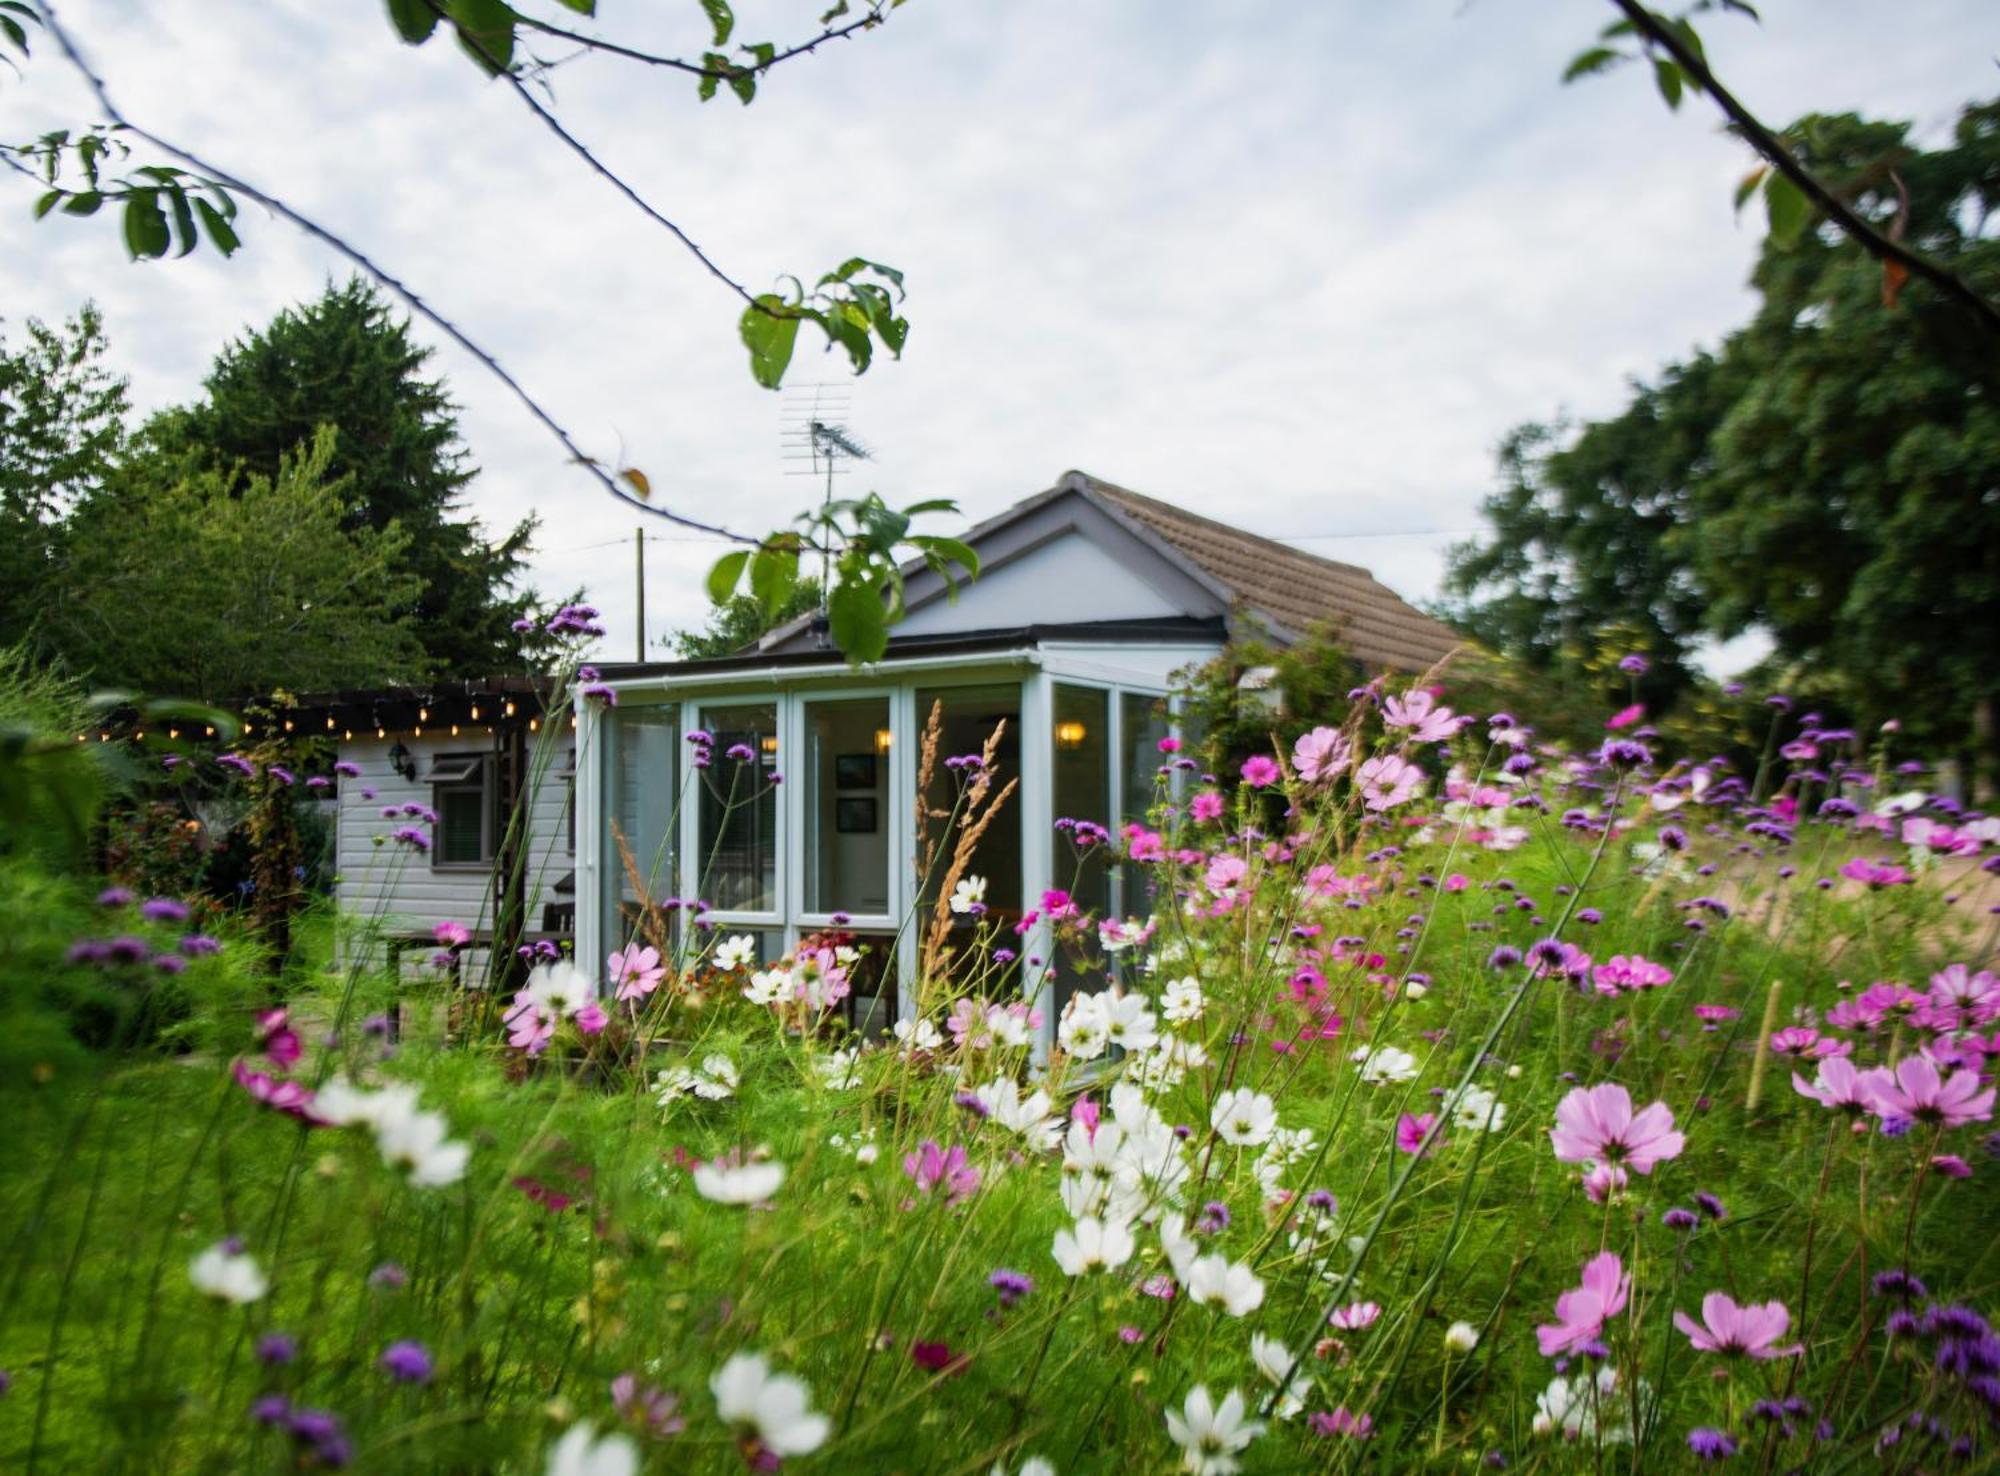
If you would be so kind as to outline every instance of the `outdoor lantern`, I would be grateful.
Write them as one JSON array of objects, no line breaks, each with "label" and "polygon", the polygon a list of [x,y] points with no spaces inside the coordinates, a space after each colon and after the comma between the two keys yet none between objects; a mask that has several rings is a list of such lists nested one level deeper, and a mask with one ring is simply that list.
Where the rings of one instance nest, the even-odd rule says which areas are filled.
[{"label": "outdoor lantern", "polygon": [[778,738],[774,735],[766,735],[760,739],[760,748],[765,755],[775,755],[778,750]]},{"label": "outdoor lantern", "polygon": [[1058,722],[1055,731],[1056,740],[1059,747],[1069,750],[1075,750],[1082,746],[1087,736],[1087,729],[1084,723],[1074,720]]},{"label": "outdoor lantern", "polygon": [[874,735],[874,745],[878,754],[887,754],[892,744],[892,734],[889,728],[878,728]]},{"label": "outdoor lantern", "polygon": [[389,750],[388,759],[393,770],[407,782],[415,783],[417,775],[417,767],[414,757],[400,740]]}]

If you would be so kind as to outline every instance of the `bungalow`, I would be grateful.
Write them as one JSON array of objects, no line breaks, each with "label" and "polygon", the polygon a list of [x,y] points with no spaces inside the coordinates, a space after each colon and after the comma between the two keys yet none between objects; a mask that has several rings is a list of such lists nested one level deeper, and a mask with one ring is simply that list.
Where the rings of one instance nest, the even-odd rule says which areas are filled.
[{"label": "bungalow", "polygon": [[[968,533],[983,572],[954,598],[940,577],[917,566],[908,571],[907,612],[881,660],[853,668],[829,644],[822,618],[802,617],[731,657],[602,667],[616,705],[586,704],[576,732],[575,947],[580,958],[601,958],[629,937],[639,904],[700,897],[716,930],[753,936],[761,960],[778,958],[804,936],[836,929],[855,935],[873,960],[848,1007],[857,1028],[878,1029],[910,1011],[896,981],[914,976],[920,932],[908,919],[934,905],[936,878],[918,875],[919,744],[934,709],[941,724],[940,755],[973,754],[1004,723],[996,764],[1019,788],[979,842],[970,870],[985,879],[988,916],[1020,918],[1049,887],[1117,916],[1145,908],[1118,866],[1080,866],[1057,845],[1059,816],[1116,827],[1147,812],[1160,766],[1159,742],[1180,729],[1173,677],[1249,631],[1282,645],[1330,624],[1354,657],[1374,668],[1421,672],[1451,651],[1456,637],[1368,574],[1075,472]],[[935,764],[925,802],[949,807],[951,775]]]}]

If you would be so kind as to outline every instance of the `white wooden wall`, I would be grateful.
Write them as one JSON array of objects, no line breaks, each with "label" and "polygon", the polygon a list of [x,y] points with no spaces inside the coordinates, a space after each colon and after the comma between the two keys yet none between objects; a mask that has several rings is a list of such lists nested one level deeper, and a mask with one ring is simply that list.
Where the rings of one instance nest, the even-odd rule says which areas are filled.
[{"label": "white wooden wall", "polygon": [[[492,869],[435,868],[431,856],[387,840],[391,832],[415,820],[383,818],[383,807],[413,802],[430,807],[434,794],[425,777],[436,754],[484,751],[493,741],[482,732],[477,737],[361,735],[340,745],[338,757],[361,768],[361,776],[339,779],[335,895],[347,918],[392,932],[426,931],[443,922],[457,922],[474,929],[492,926]],[[533,793],[530,805],[526,880],[528,929],[539,929],[546,902],[574,900],[554,893],[555,884],[574,869],[576,858],[569,848],[566,811],[570,780],[560,772],[570,744],[566,734]],[[392,769],[388,752],[400,740],[415,759],[418,780],[409,783]]]}]

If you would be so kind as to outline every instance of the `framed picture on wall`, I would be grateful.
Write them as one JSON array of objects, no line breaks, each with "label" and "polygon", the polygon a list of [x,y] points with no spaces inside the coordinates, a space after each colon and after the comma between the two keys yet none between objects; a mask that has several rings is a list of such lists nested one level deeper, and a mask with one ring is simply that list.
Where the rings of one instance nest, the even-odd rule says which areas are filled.
[{"label": "framed picture on wall", "polygon": [[877,783],[877,756],[871,753],[837,754],[834,760],[835,788],[841,790],[873,790]]},{"label": "framed picture on wall", "polygon": [[872,797],[837,797],[835,803],[835,825],[837,833],[854,834],[873,834],[878,829],[877,801]]}]

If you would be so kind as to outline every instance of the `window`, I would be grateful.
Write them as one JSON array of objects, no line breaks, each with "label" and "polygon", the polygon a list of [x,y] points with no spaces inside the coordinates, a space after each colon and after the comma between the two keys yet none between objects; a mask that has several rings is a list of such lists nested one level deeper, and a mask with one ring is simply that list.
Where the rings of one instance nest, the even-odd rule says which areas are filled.
[{"label": "window", "polygon": [[775,705],[761,704],[703,708],[700,720],[713,739],[709,768],[699,771],[697,892],[718,911],[775,912],[777,908],[777,779],[778,744]]},{"label": "window", "polygon": [[805,771],[806,861],[804,911],[817,914],[885,915],[890,911],[889,704],[883,697],[814,702],[807,706],[806,734],[809,750]]},{"label": "window", "polygon": [[433,789],[433,808],[438,815],[432,853],[434,866],[483,866],[491,864],[495,831],[491,757],[481,754],[447,754],[435,756],[426,779]]}]

